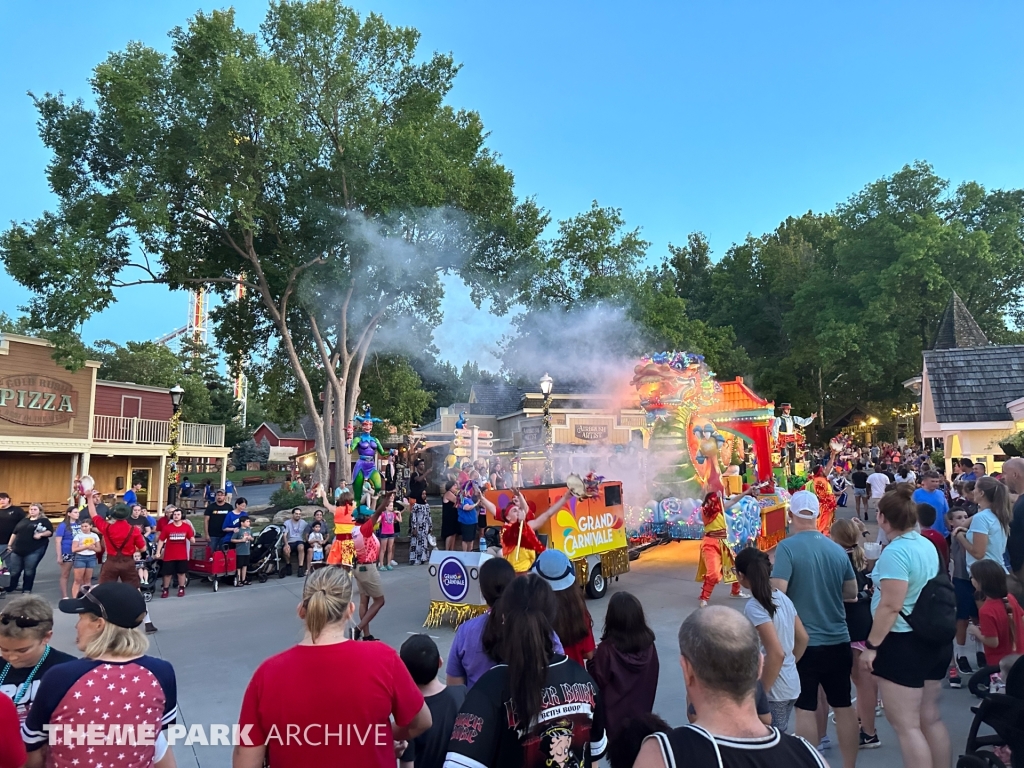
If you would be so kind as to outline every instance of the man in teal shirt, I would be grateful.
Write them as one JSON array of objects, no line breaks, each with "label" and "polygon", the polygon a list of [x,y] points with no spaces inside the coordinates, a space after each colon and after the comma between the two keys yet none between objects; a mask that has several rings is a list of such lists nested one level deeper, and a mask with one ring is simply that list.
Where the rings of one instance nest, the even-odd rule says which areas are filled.
[{"label": "man in teal shirt", "polygon": [[788,595],[807,631],[809,638],[808,647],[797,664],[801,691],[796,703],[796,733],[814,745],[818,741],[816,714],[819,686],[823,689],[829,705],[834,710],[836,727],[844,768],[854,768],[859,747],[859,727],[852,701],[851,675],[853,660],[844,604],[845,600],[857,600],[856,574],[844,549],[817,531],[817,519],[820,510],[817,497],[809,491],[799,491],[793,494],[790,503],[790,535],[777,546],[771,585]]}]

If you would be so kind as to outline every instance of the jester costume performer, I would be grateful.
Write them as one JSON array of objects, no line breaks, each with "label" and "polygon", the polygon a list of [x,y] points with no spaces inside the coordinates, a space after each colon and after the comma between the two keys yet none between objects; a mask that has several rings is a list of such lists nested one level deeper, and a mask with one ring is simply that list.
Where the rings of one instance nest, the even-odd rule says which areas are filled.
[{"label": "jester costume performer", "polygon": [[353,470],[353,492],[356,500],[361,500],[363,491],[364,483],[368,481],[371,485],[375,495],[380,493],[382,485],[381,476],[376,464],[376,455],[387,456],[387,452],[383,448],[378,439],[371,434],[374,423],[381,423],[381,419],[372,417],[370,407],[366,406],[364,416],[356,416],[355,420],[361,423],[362,434],[352,439],[349,451],[357,453],[358,457]]},{"label": "jester costume performer", "polygon": [[326,561],[330,565],[341,565],[351,569],[355,561],[355,548],[353,540],[354,520],[353,516],[354,504],[350,490],[346,487],[340,487],[338,491],[338,502],[336,506],[332,505],[323,490],[319,489],[325,506],[332,511],[334,519],[334,539]]},{"label": "jester costume performer", "polygon": [[[528,503],[528,511],[524,520],[521,512],[518,522],[508,522],[508,513],[516,507],[514,501],[506,510],[504,516],[506,521],[502,527],[501,538],[502,556],[512,564],[516,573],[524,573],[528,571],[539,554],[545,550],[545,546],[539,539],[533,529],[527,523],[536,518],[536,506],[532,502]],[[520,527],[523,531],[520,538]]]},{"label": "jester costume performer", "polygon": [[700,561],[696,577],[697,582],[703,580],[703,586],[700,597],[700,603],[702,607],[706,605],[715,586],[721,581],[732,585],[732,596],[740,597],[740,585],[736,579],[733,554],[726,541],[727,531],[722,497],[719,492],[713,491],[706,494],[701,510],[704,528],[704,536],[701,544]]}]

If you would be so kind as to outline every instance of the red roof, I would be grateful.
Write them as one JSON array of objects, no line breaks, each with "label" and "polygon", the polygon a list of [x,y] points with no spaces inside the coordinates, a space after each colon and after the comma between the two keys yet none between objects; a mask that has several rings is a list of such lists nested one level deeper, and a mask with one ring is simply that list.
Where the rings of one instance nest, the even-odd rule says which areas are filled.
[{"label": "red roof", "polygon": [[758,410],[775,407],[773,403],[756,395],[743,381],[742,377],[738,377],[733,381],[720,382],[722,391],[715,404],[707,410],[711,412],[729,412]]}]

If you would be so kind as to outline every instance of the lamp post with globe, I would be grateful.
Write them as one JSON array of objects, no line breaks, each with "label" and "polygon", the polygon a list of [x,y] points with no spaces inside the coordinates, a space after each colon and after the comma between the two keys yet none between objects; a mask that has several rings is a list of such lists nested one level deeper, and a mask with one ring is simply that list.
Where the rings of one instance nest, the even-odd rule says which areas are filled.
[{"label": "lamp post with globe", "polygon": [[553,436],[550,413],[551,397],[553,386],[553,380],[546,372],[539,382],[541,391],[544,396],[543,407],[543,422],[545,433],[545,454],[544,483],[554,483],[552,458],[553,442]]}]

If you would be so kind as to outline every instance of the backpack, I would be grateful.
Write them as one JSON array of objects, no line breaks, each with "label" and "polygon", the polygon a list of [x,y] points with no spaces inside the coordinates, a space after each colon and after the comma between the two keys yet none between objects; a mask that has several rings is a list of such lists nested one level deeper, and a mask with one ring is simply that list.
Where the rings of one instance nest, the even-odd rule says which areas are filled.
[{"label": "backpack", "polygon": [[956,595],[951,581],[940,569],[939,573],[925,584],[910,615],[900,612],[900,616],[905,619],[919,639],[930,645],[945,645],[952,642],[956,633]]}]

